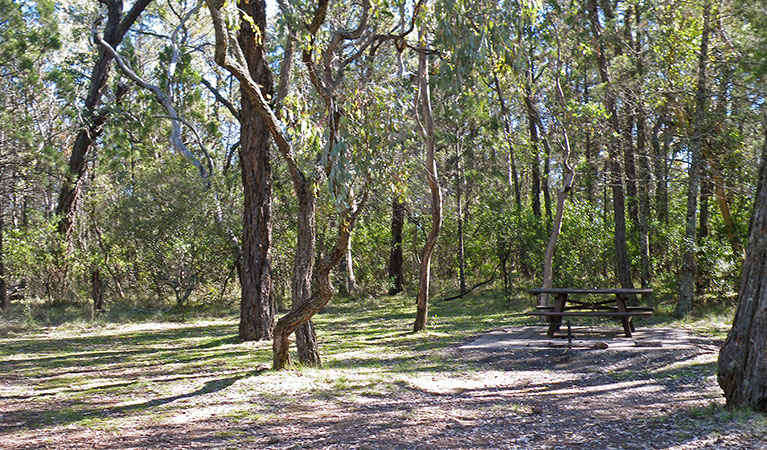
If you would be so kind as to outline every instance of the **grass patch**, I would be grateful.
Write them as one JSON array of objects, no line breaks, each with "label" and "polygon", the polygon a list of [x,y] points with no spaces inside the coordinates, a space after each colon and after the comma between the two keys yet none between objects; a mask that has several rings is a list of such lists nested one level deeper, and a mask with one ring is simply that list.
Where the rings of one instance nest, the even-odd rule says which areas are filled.
[{"label": "grass patch", "polygon": [[[134,314],[129,320],[109,322],[105,317],[94,322],[79,322],[32,328],[7,324],[0,331],[0,382],[10,387],[0,395],[14,421],[0,430],[35,433],[55,427],[69,426],[113,431],[130,422],[131,426],[149,426],[169,422],[206,420],[213,417],[233,423],[261,424],[279,421],[281,414],[322,410],[324,405],[362,404],[419,392],[412,380],[418,377],[479,377],[486,368],[477,363],[456,358],[449,350],[489,330],[536,324],[540,321],[520,314],[535,304],[535,299],[523,295],[508,301],[500,292],[486,291],[455,300],[433,302],[427,331],[411,333],[415,307],[412,296],[403,295],[361,299],[336,299],[315,318],[324,369],[297,367],[287,372],[256,372],[256,367],[271,363],[271,347],[269,342],[242,342],[236,337],[238,316],[194,318],[195,314],[187,314],[184,321],[155,321],[155,315],[143,321]],[[712,362],[690,362],[685,365],[671,366],[652,374],[655,378],[696,382],[716,371]],[[663,310],[652,320],[655,325],[699,327],[717,337],[722,323],[694,317],[684,322],[673,322]],[[497,407],[497,415],[531,415],[531,405],[514,403]],[[417,411],[392,409],[390,418],[405,421],[415,418]],[[241,431],[221,431],[217,437],[239,439]],[[635,378],[645,373],[612,374],[617,378]],[[705,410],[690,415],[708,414]]]}]

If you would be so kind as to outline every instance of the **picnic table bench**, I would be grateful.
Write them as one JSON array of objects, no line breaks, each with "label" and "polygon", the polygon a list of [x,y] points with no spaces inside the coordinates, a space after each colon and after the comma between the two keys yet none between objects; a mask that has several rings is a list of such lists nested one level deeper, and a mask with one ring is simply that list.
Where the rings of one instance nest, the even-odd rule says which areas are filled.
[{"label": "picnic table bench", "polygon": [[[549,327],[547,333],[547,337],[553,337],[554,333],[559,330],[563,317],[581,316],[586,317],[604,317],[620,319],[626,337],[631,337],[635,328],[631,319],[635,316],[644,316],[653,314],[654,308],[641,306],[628,306],[627,297],[643,294],[651,294],[653,289],[589,289],[567,288],[538,288],[526,290],[533,295],[547,294],[555,296],[553,304],[548,306],[539,306],[534,310],[524,313],[533,316],[549,317]],[[587,296],[598,296],[603,295],[612,296],[605,299],[596,300],[592,298],[587,300],[570,298],[570,295]]]}]

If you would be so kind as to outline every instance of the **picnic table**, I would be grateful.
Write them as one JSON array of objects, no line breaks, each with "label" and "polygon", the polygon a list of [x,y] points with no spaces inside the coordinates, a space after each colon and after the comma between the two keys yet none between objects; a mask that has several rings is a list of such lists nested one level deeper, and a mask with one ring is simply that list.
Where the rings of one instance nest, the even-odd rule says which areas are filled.
[{"label": "picnic table", "polygon": [[[554,296],[553,304],[546,306],[539,306],[534,310],[526,312],[527,315],[549,317],[548,337],[553,337],[555,332],[559,330],[563,317],[578,316],[620,318],[626,338],[631,336],[635,330],[632,319],[635,316],[651,315],[655,308],[642,306],[628,306],[627,297],[643,294],[651,294],[653,290],[648,288],[640,289],[590,289],[568,288],[538,288],[525,290],[532,295],[548,294]],[[593,296],[609,296],[603,299],[594,299]],[[577,298],[570,297],[576,294]],[[590,297],[586,299],[580,297]]]}]

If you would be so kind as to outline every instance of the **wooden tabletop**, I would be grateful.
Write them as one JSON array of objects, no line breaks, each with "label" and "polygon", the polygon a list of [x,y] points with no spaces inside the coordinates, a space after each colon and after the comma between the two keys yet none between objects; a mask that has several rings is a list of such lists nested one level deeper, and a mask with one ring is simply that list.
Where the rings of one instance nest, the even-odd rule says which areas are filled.
[{"label": "wooden tabletop", "polygon": [[630,289],[618,288],[610,288],[606,289],[598,288],[589,288],[585,289],[581,288],[536,288],[532,289],[527,289],[526,292],[533,294],[620,294],[625,295],[648,294],[653,294],[653,289],[649,288],[634,288]]}]

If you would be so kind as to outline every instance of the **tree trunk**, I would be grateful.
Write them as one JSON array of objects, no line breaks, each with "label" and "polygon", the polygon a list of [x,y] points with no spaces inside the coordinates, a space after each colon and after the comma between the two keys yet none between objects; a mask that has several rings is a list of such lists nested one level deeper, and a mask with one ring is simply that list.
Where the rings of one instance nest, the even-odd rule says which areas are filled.
[{"label": "tree trunk", "polygon": [[657,118],[652,130],[651,144],[653,151],[653,172],[655,180],[655,194],[654,201],[656,213],[656,217],[659,223],[663,224],[667,224],[667,188],[665,175],[667,154],[665,148],[667,147],[661,145],[659,136],[661,127],[664,125],[662,116]]},{"label": "tree trunk", "polygon": [[[83,182],[87,171],[87,155],[92,145],[101,135],[106,118],[106,111],[98,111],[103,89],[106,85],[113,58],[105,49],[99,48],[98,56],[91,74],[88,92],[81,115],[84,122],[77,134],[69,158],[67,175],[62,181],[55,213],[59,216],[58,231],[66,240],[68,247],[70,243]],[[152,0],[137,0],[127,14],[123,17],[123,0],[107,0],[107,20],[103,35],[106,42],[116,49],[129,29]]]},{"label": "tree trunk", "polygon": [[0,198],[0,310],[5,311],[7,307],[7,288],[5,276],[4,263],[4,256],[3,237],[4,227],[3,206]]},{"label": "tree trunk", "polygon": [[392,284],[389,290],[389,295],[393,295],[403,291],[403,254],[402,243],[403,241],[402,234],[405,218],[405,203],[398,197],[394,197],[392,201],[392,216],[391,231],[392,237],[390,255],[388,267],[389,278]]},{"label": "tree trunk", "polygon": [[649,196],[651,179],[650,176],[650,167],[646,152],[646,119],[643,106],[640,106],[637,117],[637,155],[638,183],[639,219],[638,226],[639,242],[640,264],[640,280],[642,288],[649,288],[651,284],[652,270],[649,241],[650,209],[650,200]]},{"label": "tree trunk", "polygon": [[623,130],[623,154],[626,192],[627,200],[627,207],[630,219],[637,225],[639,221],[638,192],[637,188],[636,171],[635,154],[633,138],[634,118],[632,114],[628,112],[625,122],[625,127]]},{"label": "tree trunk", "polygon": [[[584,131],[585,147],[584,151],[585,155],[586,163],[585,179],[583,183],[586,191],[586,198],[589,204],[593,206],[596,195],[595,192],[596,181],[598,178],[598,169],[597,165],[598,155],[598,151],[595,151],[595,145],[593,145],[593,133],[590,127]],[[589,95],[589,86],[588,75],[584,74],[583,103],[588,104],[590,100]]]},{"label": "tree trunk", "polygon": [[463,183],[463,170],[461,162],[461,150],[459,146],[459,150],[456,155],[456,205],[457,209],[456,213],[458,228],[458,241],[459,277],[459,284],[461,297],[466,294],[466,277],[465,272],[466,266],[465,259],[464,236],[464,220],[462,207]]},{"label": "tree trunk", "polygon": [[705,243],[708,238],[710,231],[709,220],[710,222],[710,198],[712,194],[712,184],[709,175],[709,168],[704,166],[705,160],[703,163],[700,186],[699,225],[697,236],[697,245],[696,264],[698,269],[695,282],[695,291],[696,295],[703,295],[704,291],[710,280],[709,276],[711,271],[704,267],[708,265],[703,250]]},{"label": "tree trunk", "polygon": [[[297,192],[298,206],[297,229],[297,241],[294,257],[292,287],[292,314],[299,310],[311,301],[312,295],[311,291],[316,244],[316,203],[315,194],[309,181],[304,181]],[[321,364],[315,328],[310,318],[298,325],[295,330],[298,355],[299,360],[302,364],[319,367]],[[318,272],[318,285],[321,281],[322,273]],[[345,249],[341,256],[345,253]],[[340,261],[340,257],[336,263]]]},{"label": "tree trunk", "polygon": [[[638,200],[639,204],[638,213],[638,228],[640,263],[640,282],[642,288],[650,288],[652,272],[649,241],[650,209],[650,185],[651,181],[650,166],[647,149],[646,114],[645,103],[642,97],[645,82],[644,63],[642,49],[642,35],[640,9],[636,4],[635,9],[635,19],[638,27],[635,52],[637,59],[637,72],[641,87],[635,97],[637,103],[636,118],[636,127],[637,133],[636,146],[637,178]],[[648,296],[644,296],[645,304]]]},{"label": "tree trunk", "polygon": [[[614,241],[616,257],[616,269],[619,282],[622,288],[633,288],[630,266],[630,259],[626,243],[625,202],[622,181],[622,171],[619,156],[619,149],[620,143],[612,136],[608,148],[614,217]],[[609,78],[606,58],[604,52],[604,47],[602,40],[601,28],[596,0],[589,0],[589,17],[594,37],[594,42],[601,82],[609,85]],[[614,136],[620,136],[620,129],[613,90],[608,86],[605,96],[605,105],[610,118],[610,123]]]},{"label": "tree trunk", "polygon": [[[564,177],[562,187],[558,190],[557,194],[556,213],[552,222],[550,235],[544,258],[543,288],[548,289],[552,287],[553,277],[553,258],[561,228],[565,204],[568,195],[572,188],[575,176],[575,172],[569,163],[569,156],[570,152],[569,141],[565,130],[564,136],[563,169]],[[548,305],[548,296],[541,296],[540,304],[544,305]]]},{"label": "tree trunk", "polygon": [[100,269],[93,269],[91,276],[91,294],[93,302],[93,310],[94,316],[101,312],[104,310],[103,303],[104,298],[103,287],[103,281],[101,277]]},{"label": "tree trunk", "polygon": [[[241,299],[239,337],[243,340],[267,340],[272,338],[276,309],[272,292],[271,264],[272,204],[271,196],[272,180],[269,149],[270,133],[264,120],[241,85],[241,120],[239,153],[243,188],[243,232],[240,265]],[[273,95],[273,84],[271,72],[265,58],[264,38],[266,27],[266,4],[264,0],[238,2],[241,13],[249,15],[260,30],[257,35],[248,20],[242,20],[238,35],[238,40],[247,64],[250,76],[260,85],[264,96]]]},{"label": "tree trunk", "polygon": [[528,82],[526,86],[526,93],[525,102],[527,110],[532,161],[531,164],[531,188],[532,210],[535,217],[541,218],[541,206],[540,201],[541,185],[539,153],[538,146],[539,139],[538,134],[536,113],[534,108],[531,90],[532,89]]},{"label": "tree trunk", "polygon": [[352,246],[351,235],[350,235],[345,256],[346,282],[346,290],[347,294],[351,294],[355,292],[357,288],[356,284],[356,280],[354,272],[352,250]]},{"label": "tree trunk", "polygon": [[[427,55],[420,51],[417,78],[423,123],[421,127],[426,153],[426,165],[427,177],[431,194],[431,206],[432,226],[425,243],[421,256],[417,297],[417,311],[413,331],[418,332],[425,328],[428,318],[428,306],[431,257],[440,232],[442,216],[442,198],[437,173],[437,167],[435,157],[435,136],[430,91],[430,87]],[[425,43],[425,30],[420,30],[420,42]]]},{"label": "tree trunk", "polygon": [[511,129],[509,121],[509,112],[505,102],[497,75],[494,74],[494,82],[495,89],[501,108],[501,115],[503,116],[504,130],[504,135],[508,148],[508,181],[509,187],[513,189],[514,195],[514,202],[517,211],[521,211],[521,193],[518,173],[516,165],[514,147],[512,141]]},{"label": "tree trunk", "polygon": [[674,313],[675,317],[682,317],[689,313],[693,307],[696,272],[696,232],[698,199],[700,180],[705,114],[707,92],[706,81],[706,73],[708,54],[709,26],[709,2],[705,1],[703,8],[704,20],[698,66],[696,105],[694,120],[694,133],[692,137],[691,156],[688,179],[687,208],[685,234],[682,244],[683,260],[680,272],[679,298]]},{"label": "tree trunk", "polygon": [[[541,179],[541,185],[544,198],[544,208],[547,226],[547,231],[550,231],[552,219],[551,197],[549,181],[549,177],[551,162],[551,153],[547,138],[544,136],[543,140],[544,146],[544,166]],[[539,130],[544,134],[544,129],[540,121],[540,117],[536,116],[539,121]]]},{"label": "tree trunk", "polygon": [[719,354],[718,371],[718,382],[724,392],[728,408],[752,408],[758,411],[767,412],[767,336],[767,115],[765,115],[765,141],[762,151],[760,175],[750,227],[746,256],[743,268],[734,323]]}]

